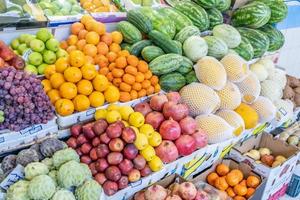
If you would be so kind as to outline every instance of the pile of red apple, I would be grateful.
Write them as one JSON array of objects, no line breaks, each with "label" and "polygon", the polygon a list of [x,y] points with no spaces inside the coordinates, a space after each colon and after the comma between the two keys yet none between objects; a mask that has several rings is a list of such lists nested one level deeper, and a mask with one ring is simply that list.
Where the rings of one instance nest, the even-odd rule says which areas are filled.
[{"label": "pile of red apple", "polygon": [[0,42],[0,68],[5,67],[12,66],[16,68],[17,69],[23,69],[25,65],[25,63],[23,59],[19,56],[14,53],[1,39]]},{"label": "pile of red apple", "polygon": [[83,125],[73,125],[70,130],[72,137],[69,138],[67,142],[68,146],[76,150],[80,156],[81,162],[88,164],[95,179],[103,187],[105,194],[110,196],[116,193],[117,191],[127,187],[129,182],[133,182],[137,181],[142,177],[148,176],[152,172],[143,156],[140,155],[138,150],[133,143],[136,138],[136,133],[132,128],[123,126],[125,125],[120,121],[110,124],[108,124],[106,120],[101,119],[94,122]]},{"label": "pile of red apple", "polygon": [[189,116],[189,107],[185,104],[181,103],[181,98],[179,92],[172,92],[165,94],[156,95],[151,98],[149,102],[143,102],[135,105],[134,110],[142,113],[145,117],[145,123],[152,125],[154,129],[158,131],[162,137],[163,141],[159,146],[155,148],[156,154],[164,163],[169,163],[176,160],[180,156],[185,156],[189,155],[198,149],[203,147],[207,145],[208,140],[207,133],[200,129],[197,129],[197,125],[195,119]]}]

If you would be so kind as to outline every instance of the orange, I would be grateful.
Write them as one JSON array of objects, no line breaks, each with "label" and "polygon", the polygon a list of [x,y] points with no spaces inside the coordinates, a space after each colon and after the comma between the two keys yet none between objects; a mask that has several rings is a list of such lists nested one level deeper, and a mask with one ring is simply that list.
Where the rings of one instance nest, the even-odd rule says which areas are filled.
[{"label": "orange", "polygon": [[117,56],[118,55],[114,52],[108,52],[106,55],[107,58],[109,62],[114,62],[116,60]]},{"label": "orange", "polygon": [[112,71],[112,75],[116,78],[121,78],[123,76],[124,72],[122,69],[114,68]]},{"label": "orange", "polygon": [[99,66],[100,68],[107,67],[109,64],[108,59],[103,55],[98,55],[95,57],[95,61]]},{"label": "orange", "polygon": [[211,185],[214,185],[214,181],[219,177],[217,173],[213,172],[209,174],[206,178],[207,182]]},{"label": "orange", "polygon": [[84,39],[80,39],[80,41],[79,39],[76,45],[76,46],[78,50],[83,50],[83,49],[86,44],[86,40]]},{"label": "orange", "polygon": [[108,67],[110,71],[111,71],[116,68],[116,64],[114,63],[110,63]]},{"label": "orange", "polygon": [[113,84],[117,87],[119,87],[122,82],[122,79],[120,78],[114,78],[113,80]]},{"label": "orange", "polygon": [[99,42],[97,46],[97,52],[102,55],[106,55],[108,53],[109,49],[107,45],[108,44],[106,44],[103,42]]},{"label": "orange", "polygon": [[135,77],[133,75],[129,74],[124,74],[124,76],[122,78],[124,82],[131,85],[135,83]]},{"label": "orange", "polygon": [[112,82],[114,78],[112,74],[112,72],[110,72],[106,74],[106,76],[108,80],[108,81]]},{"label": "orange", "polygon": [[43,86],[43,88],[45,92],[46,93],[52,89],[51,84],[51,82],[47,79],[45,79],[41,81],[41,83]]},{"label": "orange", "polygon": [[228,185],[224,177],[218,177],[220,178],[216,178],[216,180],[214,182],[214,186],[218,189],[224,191],[228,188]]},{"label": "orange", "polygon": [[56,68],[55,65],[49,65],[45,68],[44,73],[44,74],[47,79],[50,79],[51,75],[55,73],[56,72],[55,69]]},{"label": "orange", "polygon": [[148,80],[144,80],[142,83],[142,88],[146,89],[150,87],[151,86],[151,82]]},{"label": "orange", "polygon": [[[118,53],[119,58],[120,56],[127,57],[130,55],[129,51],[125,50],[120,51]],[[117,47],[117,46],[116,45],[116,47]]]},{"label": "orange", "polygon": [[60,57],[62,58],[59,58],[56,60],[55,67],[56,72],[63,73],[65,69],[67,69],[69,66],[69,62],[68,58],[64,57]]},{"label": "orange", "polygon": [[146,90],[146,94],[149,95],[153,94],[154,92],[154,87],[153,86],[149,86]]},{"label": "orange", "polygon": [[103,75],[107,75],[109,72],[109,68],[108,67],[104,67],[100,69],[99,72],[99,73]]},{"label": "orange", "polygon": [[154,75],[154,77],[153,75],[150,79],[151,85],[155,86],[159,81],[158,77]]},{"label": "orange", "polygon": [[103,5],[101,1],[99,0],[92,0],[92,3],[97,7],[99,7]]},{"label": "orange", "polygon": [[147,72],[149,68],[148,69],[148,64],[144,61],[140,60],[138,64],[138,71],[143,72],[141,73],[146,73]]},{"label": "orange", "polygon": [[81,39],[85,39],[85,37],[88,32],[88,31],[84,29],[84,30],[79,31],[78,35],[78,39],[81,40]]},{"label": "orange", "polygon": [[81,94],[86,95],[90,95],[93,91],[93,86],[91,82],[87,80],[82,80],[78,82],[77,85],[78,93]]},{"label": "orange", "polygon": [[236,196],[232,199],[235,200],[246,200],[246,198],[241,196]]},{"label": "orange", "polygon": [[142,97],[146,96],[146,90],[144,89],[140,89],[142,90],[138,91],[138,97]]},{"label": "orange", "polygon": [[131,100],[131,96],[130,93],[126,92],[120,92],[120,102],[127,102]]},{"label": "orange", "polygon": [[97,55],[97,47],[95,45],[91,44],[86,44],[83,48],[83,53],[86,55],[93,57]]},{"label": "orange", "polygon": [[85,56],[86,62],[86,64],[93,64],[94,65],[95,64],[94,59],[93,57],[85,55],[87,56]]},{"label": "orange", "polygon": [[138,66],[139,62],[138,58],[137,57],[133,55],[129,55],[127,58],[127,60],[128,64],[134,67]]},{"label": "orange", "polygon": [[134,67],[130,65],[129,65],[125,68],[125,72],[134,76],[137,74],[137,69]]},{"label": "orange", "polygon": [[145,74],[144,72],[145,79],[150,79],[152,77],[152,73],[149,69]]},{"label": "orange", "polygon": [[117,31],[113,31],[111,34],[112,38],[112,40],[114,43],[121,44],[123,40],[123,37],[121,33]]},{"label": "orange", "polygon": [[96,66],[92,64],[86,64],[81,67],[81,71],[83,78],[88,80],[92,80],[97,74]]},{"label": "orange", "polygon": [[78,37],[75,35],[70,35],[68,39],[67,40],[68,45],[72,46],[70,45],[76,45],[77,41],[78,41]]},{"label": "orange", "polygon": [[230,170],[228,166],[222,163],[220,164],[218,164],[216,168],[216,172],[217,172],[219,176],[225,176],[229,171]]},{"label": "orange", "polygon": [[113,103],[118,101],[120,97],[120,93],[117,87],[116,87],[112,85],[108,86],[104,93],[105,99],[108,103]]},{"label": "orange", "polygon": [[90,103],[89,98],[84,95],[80,95],[82,94],[78,95],[73,99],[73,102],[75,110],[80,112],[83,111],[87,110],[90,106]]},{"label": "orange", "polygon": [[255,176],[251,175],[247,178],[247,186],[250,187],[256,188],[260,183],[260,179]]},{"label": "orange", "polygon": [[104,34],[106,31],[106,29],[105,24],[104,24],[100,22],[95,22],[97,23],[93,23],[92,26],[92,30],[99,34],[100,36]]},{"label": "orange", "polygon": [[66,82],[62,84],[59,89],[60,95],[62,97],[68,99],[73,99],[77,94],[77,88],[75,84],[70,82]]},{"label": "orange", "polygon": [[89,95],[89,99],[91,106],[96,108],[97,107],[103,106],[105,101],[104,95],[100,92],[99,91],[95,91],[93,92]]},{"label": "orange", "polygon": [[88,32],[85,37],[87,43],[90,44],[97,45],[99,42],[100,38],[99,34],[93,31],[89,32]]},{"label": "orange", "polygon": [[246,180],[245,179],[243,180],[239,183],[240,185],[247,186]]},{"label": "orange", "polygon": [[237,174],[230,172],[226,175],[226,180],[229,185],[233,187],[233,186],[237,185],[240,181],[239,182],[239,177],[235,175]]},{"label": "orange", "polygon": [[74,51],[78,48],[74,45],[72,45],[70,46],[65,50],[70,54],[73,50]]},{"label": "orange", "polygon": [[232,169],[234,170],[231,170],[231,173],[235,174],[235,177],[236,175],[239,179],[239,182],[243,180],[243,174],[240,170],[236,169]]},{"label": "orange", "polygon": [[138,91],[142,89],[142,87],[141,83],[139,83],[135,82],[132,86],[133,89]]},{"label": "orange", "polygon": [[78,35],[79,32],[84,29],[84,25],[83,24],[79,22],[76,22],[72,24],[71,27],[71,33],[75,35]]},{"label": "orange", "polygon": [[94,89],[101,92],[105,91],[108,87],[109,83],[107,78],[103,75],[100,74],[96,75],[92,82]]},{"label": "orange", "polygon": [[64,116],[71,115],[74,111],[74,106],[71,100],[67,99],[60,99],[56,101],[55,106],[56,111],[59,115]]},{"label": "orange", "polygon": [[124,82],[120,83],[120,86],[119,87],[121,91],[130,92],[131,90],[131,86],[128,84]]},{"label": "orange", "polygon": [[58,88],[62,85],[61,84],[65,82],[64,77],[61,73],[55,73],[51,75],[50,80],[52,87],[53,88],[57,89]]},{"label": "orange", "polygon": [[136,90],[131,90],[130,93],[132,101],[133,99],[137,99],[138,98],[138,94]]},{"label": "orange", "polygon": [[145,78],[144,79],[144,74],[141,72],[137,72],[136,76],[135,79],[136,77],[136,82],[140,82],[139,83],[143,82]]},{"label": "orange", "polygon": [[116,53],[120,52],[121,50],[121,49],[120,45],[116,43],[112,43],[109,47],[110,51],[112,51]]},{"label": "orange", "polygon": [[226,191],[229,197],[232,197],[236,196],[236,195],[231,187],[228,187]]},{"label": "orange", "polygon": [[52,104],[53,104],[59,99],[60,99],[59,91],[55,89],[51,89],[47,94]]},{"label": "orange", "polygon": [[80,67],[85,64],[86,61],[85,56],[86,55],[82,54],[84,53],[78,50],[76,50],[71,52],[70,51],[69,56],[70,64],[74,67]]},{"label": "orange", "polygon": [[75,83],[81,80],[82,78],[82,74],[80,69],[76,67],[71,67],[67,68],[64,72],[64,76],[66,80],[70,82]]},{"label": "orange", "polygon": [[102,35],[100,40],[108,45],[112,44],[112,37],[110,33],[106,33]]},{"label": "orange", "polygon": [[125,68],[127,65],[127,61],[125,57],[119,57],[115,60],[116,66],[116,67],[121,68]]},{"label": "orange", "polygon": [[157,93],[161,91],[161,88],[159,84],[157,84],[154,86],[154,90],[156,94]]},{"label": "orange", "polygon": [[250,198],[255,192],[255,189],[250,187],[248,188],[247,189],[247,194],[245,196],[246,198]]},{"label": "orange", "polygon": [[86,24],[88,20],[93,20],[93,17],[87,14],[86,14],[84,15],[83,15],[80,21],[81,21],[81,23],[85,25]]},{"label": "orange", "polygon": [[246,195],[247,193],[247,187],[239,184],[238,183],[235,187],[234,185],[234,191],[237,195],[242,196]]},{"label": "orange", "polygon": [[65,51],[68,47],[68,45],[67,41],[64,40],[60,42],[60,48],[65,49]]}]

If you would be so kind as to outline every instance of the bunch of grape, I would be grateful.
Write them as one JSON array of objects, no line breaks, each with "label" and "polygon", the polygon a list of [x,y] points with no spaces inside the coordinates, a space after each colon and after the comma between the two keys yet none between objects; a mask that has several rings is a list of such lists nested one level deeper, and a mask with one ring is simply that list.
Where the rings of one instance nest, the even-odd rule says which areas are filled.
[{"label": "bunch of grape", "polygon": [[34,124],[45,123],[54,118],[54,110],[48,97],[43,90],[41,82],[35,75],[31,75],[26,72],[22,71],[18,71],[12,67],[8,67],[0,69],[0,110],[4,112],[5,118],[3,122],[0,122],[0,130],[7,129],[14,131],[18,131],[23,129]]}]

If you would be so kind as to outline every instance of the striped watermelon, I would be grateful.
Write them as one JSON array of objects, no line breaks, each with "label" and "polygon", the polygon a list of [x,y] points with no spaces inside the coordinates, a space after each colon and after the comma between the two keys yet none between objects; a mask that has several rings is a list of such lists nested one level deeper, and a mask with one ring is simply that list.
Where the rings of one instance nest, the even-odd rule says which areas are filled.
[{"label": "striped watermelon", "polygon": [[208,46],[208,54],[206,55],[214,57],[218,59],[224,57],[228,52],[228,47],[225,42],[221,39],[217,37],[213,36],[206,36],[204,38]]},{"label": "striped watermelon", "polygon": [[283,0],[256,0],[264,3],[268,6],[270,7],[271,11],[271,17],[269,21],[269,23],[276,23],[280,22],[287,17],[288,10],[287,6]]},{"label": "striped watermelon", "polygon": [[231,50],[233,50],[243,58],[248,61],[252,59],[254,55],[254,51],[252,46],[248,39],[246,37],[242,37],[242,40],[239,46],[233,49]]},{"label": "striped watermelon", "polygon": [[187,16],[193,23],[194,25],[200,29],[200,31],[204,31],[208,29],[209,27],[209,19],[207,14],[205,10],[200,6],[192,2],[186,1],[182,1],[175,4],[175,9]]},{"label": "striped watermelon", "polygon": [[185,40],[191,36],[200,36],[201,33],[200,33],[199,29],[195,26],[188,26],[184,28],[176,34],[174,39],[182,43],[184,43]]},{"label": "striped watermelon", "polygon": [[261,31],[253,29],[247,28],[238,28],[238,30],[242,36],[248,39],[250,43],[253,48],[254,52],[254,57],[252,58],[256,58],[260,57],[268,50],[269,46],[269,38]]},{"label": "striped watermelon", "polygon": [[268,37],[270,42],[268,51],[275,51],[281,48],[283,45],[285,41],[284,35],[277,29],[271,25],[269,24],[266,25],[260,28],[261,31],[265,33]]},{"label": "striped watermelon", "polygon": [[241,40],[241,36],[239,32],[233,26],[226,24],[222,24],[215,26],[213,29],[213,35],[220,38],[226,43],[229,48],[233,48],[237,47],[240,44]]},{"label": "striped watermelon", "polygon": [[245,4],[247,5],[241,7],[234,12],[232,18],[232,24],[235,26],[246,26],[252,28],[257,28],[261,27],[267,23],[270,19],[271,15],[271,11],[269,7],[265,4],[261,2],[252,2],[248,4]]},{"label": "striped watermelon", "polygon": [[211,29],[215,26],[219,24],[222,24],[223,22],[223,16],[221,12],[222,11],[220,11],[216,8],[210,8],[212,9],[207,9],[206,11],[208,15],[210,24],[209,28]]},{"label": "striped watermelon", "polygon": [[229,9],[231,4],[231,0],[218,0],[216,6],[216,8],[222,12],[223,12]]},{"label": "striped watermelon", "polygon": [[194,0],[196,3],[202,7],[207,8],[212,8],[216,6],[218,1],[219,0]]}]

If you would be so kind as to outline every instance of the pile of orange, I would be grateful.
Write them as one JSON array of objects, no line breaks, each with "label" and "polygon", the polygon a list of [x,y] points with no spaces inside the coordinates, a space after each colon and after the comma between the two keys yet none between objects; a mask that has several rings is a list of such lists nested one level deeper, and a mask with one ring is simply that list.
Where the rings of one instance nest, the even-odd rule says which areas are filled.
[{"label": "pile of orange", "polygon": [[45,91],[49,97],[51,102],[55,107],[57,113],[62,116],[66,116],[71,114],[75,111],[84,111],[92,107],[97,107],[101,106],[106,102],[112,103],[118,101],[120,96],[118,88],[112,85],[105,76],[98,73],[96,66],[90,63],[86,62],[86,57],[80,50],[75,50],[70,52],[68,57],[59,58],[54,65],[47,66],[45,70],[45,78],[42,82]]},{"label": "pile of orange", "polygon": [[123,39],[122,33],[115,31],[110,33],[106,32],[105,25],[94,20],[91,16],[86,15],[82,17],[81,22],[74,23],[71,27],[71,34],[66,41],[61,41],[61,47],[69,52],[76,50],[82,51],[85,55],[87,62],[93,64],[98,65],[99,69],[99,73],[107,77],[108,80],[115,86],[119,88],[120,92],[120,102],[126,102],[148,95],[159,92],[160,90],[159,80],[157,76],[152,75],[147,63],[143,60],[139,60],[136,56],[132,55],[126,50],[122,50],[120,45]]},{"label": "pile of orange", "polygon": [[261,181],[259,180],[261,179],[256,176],[250,175],[246,178],[244,178],[244,176],[242,172],[238,169],[234,169],[230,170],[228,166],[222,163],[217,165],[215,172],[210,173],[207,177],[207,182],[211,185],[222,191],[226,191],[228,195],[229,196],[235,200],[245,200],[249,198],[254,194],[256,189],[259,185]]},{"label": "pile of orange", "polygon": [[117,7],[112,3],[108,0],[80,0],[80,3],[82,7],[86,10],[90,12],[96,13],[97,12],[117,12],[119,11]]}]

